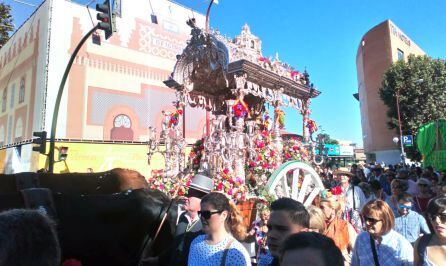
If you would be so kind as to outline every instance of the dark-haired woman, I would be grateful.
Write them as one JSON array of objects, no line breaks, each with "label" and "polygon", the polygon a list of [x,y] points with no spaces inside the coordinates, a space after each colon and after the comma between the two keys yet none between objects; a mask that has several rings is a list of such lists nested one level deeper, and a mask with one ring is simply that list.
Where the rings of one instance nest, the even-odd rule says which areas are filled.
[{"label": "dark-haired woman", "polygon": [[432,199],[429,203],[426,210],[428,219],[432,225],[434,233],[425,235],[419,238],[415,243],[414,261],[414,265],[426,266],[435,265],[445,265],[446,259],[446,196],[441,196]]},{"label": "dark-haired woman", "polygon": [[250,265],[250,257],[247,251],[238,240],[243,240],[246,235],[246,228],[243,224],[242,218],[234,205],[224,194],[216,192],[212,192],[202,198],[201,203],[201,210],[199,214],[202,222],[204,235],[201,235],[194,239],[191,245],[188,261],[188,265],[192,266],[221,265],[230,265],[241,266]]}]

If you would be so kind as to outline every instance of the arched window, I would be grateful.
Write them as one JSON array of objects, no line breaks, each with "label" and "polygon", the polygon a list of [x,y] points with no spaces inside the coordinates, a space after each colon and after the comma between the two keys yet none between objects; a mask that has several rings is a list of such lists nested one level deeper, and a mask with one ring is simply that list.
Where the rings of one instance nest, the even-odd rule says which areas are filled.
[{"label": "arched window", "polygon": [[124,114],[119,114],[121,115],[117,115],[114,120],[114,127],[118,127],[131,128],[131,122],[130,118],[126,115]]},{"label": "arched window", "polygon": [[19,103],[23,103],[25,99],[25,77],[24,75],[21,79],[20,83],[19,94]]},{"label": "arched window", "polygon": [[130,117],[124,114],[119,114],[114,118],[113,123],[113,127],[110,132],[111,140],[125,140],[132,141],[134,136],[132,128],[132,123]]},{"label": "arched window", "polygon": [[251,48],[254,49],[255,48],[255,44],[254,40],[251,40]]}]

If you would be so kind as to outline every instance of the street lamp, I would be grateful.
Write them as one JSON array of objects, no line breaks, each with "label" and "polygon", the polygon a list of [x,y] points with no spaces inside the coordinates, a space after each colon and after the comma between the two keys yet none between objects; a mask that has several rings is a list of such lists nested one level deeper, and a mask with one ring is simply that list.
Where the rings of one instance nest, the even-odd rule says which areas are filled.
[{"label": "street lamp", "polygon": [[[404,150],[402,130],[401,120],[400,113],[399,102],[399,98],[400,88],[397,88],[396,93],[396,102],[398,121],[400,137],[399,140],[400,140],[401,156],[401,160],[403,164],[404,169],[405,167],[406,155]],[[414,82],[414,83],[418,85],[424,81],[423,79],[419,79]],[[395,143],[396,144],[398,140],[398,138],[396,137],[392,139]]]}]

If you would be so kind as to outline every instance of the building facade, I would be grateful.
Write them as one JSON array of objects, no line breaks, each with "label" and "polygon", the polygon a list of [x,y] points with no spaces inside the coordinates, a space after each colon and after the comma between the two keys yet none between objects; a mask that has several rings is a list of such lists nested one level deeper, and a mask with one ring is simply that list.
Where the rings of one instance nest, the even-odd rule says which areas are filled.
[{"label": "building facade", "polygon": [[400,135],[396,130],[390,130],[387,126],[387,108],[380,98],[379,93],[384,73],[395,62],[399,60],[405,60],[410,54],[419,55],[425,55],[424,51],[390,20],[386,20],[368,31],[362,38],[359,44],[357,52],[356,60],[358,84],[358,98],[360,105],[364,150],[368,161],[384,162],[393,164],[400,162],[401,154],[399,146],[393,142],[393,138]]},{"label": "building facade", "polygon": [[[169,77],[176,62],[176,56],[181,53],[190,37],[190,28],[185,21],[195,17],[197,26],[203,28],[206,16],[168,0],[123,1],[117,11],[117,31],[106,41],[101,31],[96,32],[101,38],[101,45],[94,43],[91,36],[83,46],[75,59],[66,83],[59,112],[56,139],[61,140],[56,144],[56,149],[63,145],[69,147],[68,161],[55,164],[55,171],[85,171],[90,168],[96,171],[107,170],[114,167],[124,167],[136,169],[146,175],[150,170],[147,162],[146,147],[149,126],[161,128],[162,110],[175,110],[172,102],[176,99],[174,91],[166,87],[163,82]],[[44,166],[47,157],[32,151],[31,140],[35,131],[46,131],[50,134],[55,102],[60,83],[70,56],[81,39],[94,25],[89,13],[95,18],[96,10],[65,0],[45,0],[0,50],[0,93],[2,97],[0,115],[0,167],[4,173],[34,171]],[[186,139],[193,141],[201,137],[206,123],[204,109],[187,108]],[[156,24],[151,19],[151,15],[157,15]],[[88,145],[93,142],[100,146]]]}]

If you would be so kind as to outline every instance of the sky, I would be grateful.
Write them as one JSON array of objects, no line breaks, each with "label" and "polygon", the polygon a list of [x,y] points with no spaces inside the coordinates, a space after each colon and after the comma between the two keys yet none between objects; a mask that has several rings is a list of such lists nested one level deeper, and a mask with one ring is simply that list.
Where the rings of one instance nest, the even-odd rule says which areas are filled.
[{"label": "sky", "polygon": [[[356,67],[356,56],[357,48],[362,37],[369,30],[389,18],[411,39],[431,57],[446,59],[446,0],[318,0],[312,1],[290,0],[277,0],[273,1],[261,0],[220,0],[211,8],[210,23],[212,28],[218,28],[222,34],[233,37],[239,34],[242,26],[246,23],[250,26],[252,32],[262,40],[262,52],[264,56],[274,56],[278,52],[280,60],[302,71],[307,68],[311,81],[321,93],[311,104],[312,113],[310,117],[332,138],[352,141],[362,147],[362,136],[359,103],[352,95],[358,91]],[[0,0],[12,6],[12,13],[17,28],[36,8],[9,0]],[[295,111],[286,109],[286,131],[302,134],[302,117]],[[177,0],[176,2],[205,14],[209,0]],[[42,0],[19,0],[20,1],[38,5]],[[75,2],[86,4],[91,0],[76,0]]]}]

